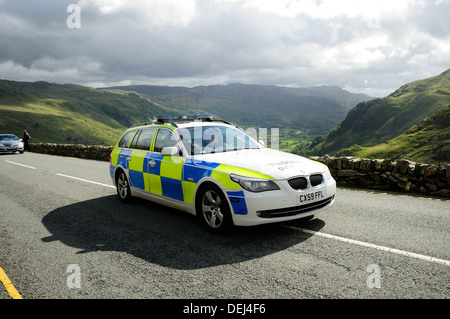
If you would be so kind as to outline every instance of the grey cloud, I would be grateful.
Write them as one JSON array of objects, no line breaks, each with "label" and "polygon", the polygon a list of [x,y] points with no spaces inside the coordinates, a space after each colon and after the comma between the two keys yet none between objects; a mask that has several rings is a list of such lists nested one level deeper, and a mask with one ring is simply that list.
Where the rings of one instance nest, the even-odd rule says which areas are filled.
[{"label": "grey cloud", "polygon": [[429,34],[433,36],[448,40],[450,36],[450,22],[449,18],[450,8],[450,1],[446,0],[440,1],[425,1],[422,8],[416,8],[411,15],[411,23],[416,26],[420,30]]},{"label": "grey cloud", "polygon": [[[188,20],[179,22],[162,19],[153,22],[149,19],[156,16],[132,6],[106,14],[97,9],[93,1],[58,0],[32,1],[3,0],[0,5],[0,71],[12,68],[6,74],[16,80],[29,80],[41,76],[42,80],[78,83],[107,83],[128,81],[134,83],[191,85],[218,84],[216,81],[306,86],[327,84],[350,88],[356,91],[389,93],[405,82],[428,76],[430,72],[440,73],[449,67],[449,24],[443,12],[448,12],[449,3],[426,3],[425,7],[417,6],[400,20],[389,14],[371,22],[357,17],[334,16],[326,20],[311,17],[301,13],[294,17],[283,17],[234,4],[225,10],[215,1],[197,1],[195,12]],[[82,4],[81,29],[68,29],[66,7],[73,2]],[[357,61],[372,58],[370,63],[357,63]],[[382,40],[379,44],[373,42],[372,47],[369,39]]]}]

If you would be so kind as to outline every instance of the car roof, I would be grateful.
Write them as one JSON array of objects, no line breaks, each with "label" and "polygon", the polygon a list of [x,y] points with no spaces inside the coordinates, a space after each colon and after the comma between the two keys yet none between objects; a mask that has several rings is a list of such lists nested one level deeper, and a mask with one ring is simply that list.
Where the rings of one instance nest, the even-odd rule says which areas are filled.
[{"label": "car roof", "polygon": [[181,123],[177,124],[178,128],[195,127],[214,126],[233,126],[231,125],[226,123],[220,122],[184,122],[186,123]]},{"label": "car roof", "polygon": [[223,120],[213,120],[211,115],[170,115],[168,116],[155,116],[153,121],[135,124],[130,128],[136,128],[150,126],[163,126],[170,127],[173,129],[190,127],[213,126],[218,126],[216,125],[225,126],[229,126],[234,127],[233,125]]}]

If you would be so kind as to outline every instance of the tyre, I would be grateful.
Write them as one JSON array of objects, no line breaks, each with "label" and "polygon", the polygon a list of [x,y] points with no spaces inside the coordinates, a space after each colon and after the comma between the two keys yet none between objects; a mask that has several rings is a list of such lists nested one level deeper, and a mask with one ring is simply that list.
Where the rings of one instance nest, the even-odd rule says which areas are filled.
[{"label": "tyre", "polygon": [[226,233],[233,225],[231,213],[227,200],[220,188],[214,185],[208,185],[203,187],[202,187],[197,198],[197,206],[196,204],[197,215],[204,227],[211,232],[221,234]]},{"label": "tyre", "polygon": [[128,181],[127,177],[124,171],[120,171],[116,179],[116,183],[117,193],[119,197],[119,199],[123,202],[129,202],[132,198],[130,190],[130,185]]}]

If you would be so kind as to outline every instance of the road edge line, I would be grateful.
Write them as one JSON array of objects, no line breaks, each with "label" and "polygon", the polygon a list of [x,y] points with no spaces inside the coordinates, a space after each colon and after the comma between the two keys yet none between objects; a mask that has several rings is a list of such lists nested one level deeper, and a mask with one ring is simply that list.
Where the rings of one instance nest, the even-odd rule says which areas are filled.
[{"label": "road edge line", "polygon": [[11,164],[27,168],[35,170],[38,168],[30,166],[18,163],[7,160],[5,160],[5,162]]},{"label": "road edge line", "polygon": [[324,233],[302,228],[287,225],[283,225],[290,229],[297,230],[311,235],[315,235],[344,242],[361,246],[375,249],[413,258],[445,265],[446,266],[450,266],[450,261],[448,260],[438,258],[420,254],[397,249],[361,241],[356,240]]},{"label": "road edge line", "polygon": [[56,175],[58,176],[67,178],[80,181],[97,185],[110,188],[116,188],[112,185],[110,185],[98,182],[93,181],[72,176],[58,173]]},{"label": "road edge line", "polygon": [[23,299],[21,295],[14,286],[2,268],[0,266],[0,280],[3,284],[10,297],[13,299]]}]

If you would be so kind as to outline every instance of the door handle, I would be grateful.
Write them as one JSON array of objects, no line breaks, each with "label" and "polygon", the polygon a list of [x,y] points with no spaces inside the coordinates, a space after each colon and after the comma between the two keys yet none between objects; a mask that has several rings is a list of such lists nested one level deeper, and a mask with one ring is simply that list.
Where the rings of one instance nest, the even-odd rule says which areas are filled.
[{"label": "door handle", "polygon": [[155,159],[154,161],[153,159],[149,161],[149,165],[152,167],[154,167],[156,164]]}]

